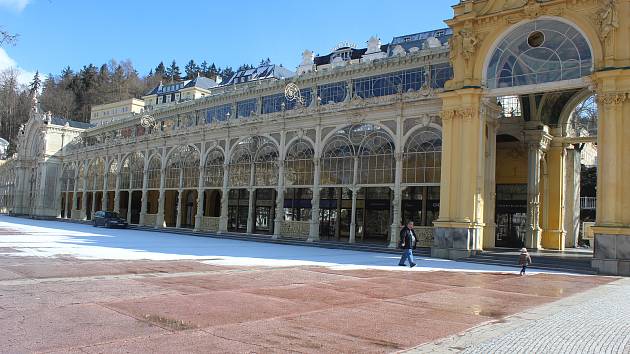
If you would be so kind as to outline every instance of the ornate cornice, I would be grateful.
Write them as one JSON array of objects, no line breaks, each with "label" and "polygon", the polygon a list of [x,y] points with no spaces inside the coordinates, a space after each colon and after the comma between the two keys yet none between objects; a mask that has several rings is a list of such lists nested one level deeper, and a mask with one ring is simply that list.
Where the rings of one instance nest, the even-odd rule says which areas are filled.
[{"label": "ornate cornice", "polygon": [[600,105],[618,105],[623,103],[630,98],[630,93],[620,92],[608,92],[604,93],[597,93],[597,100]]},{"label": "ornate cornice", "polygon": [[450,121],[455,119],[472,120],[475,116],[477,112],[474,108],[467,107],[469,108],[461,108],[444,110],[440,114],[441,119],[445,122]]}]

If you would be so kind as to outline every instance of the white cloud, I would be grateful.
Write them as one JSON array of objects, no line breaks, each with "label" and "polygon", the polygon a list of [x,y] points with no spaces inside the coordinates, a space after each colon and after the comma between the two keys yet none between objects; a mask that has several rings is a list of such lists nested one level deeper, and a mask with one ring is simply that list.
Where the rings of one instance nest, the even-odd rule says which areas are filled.
[{"label": "white cloud", "polygon": [[[21,84],[28,85],[32,80],[35,73],[24,69],[18,66],[17,62],[12,58],[8,54],[3,48],[0,48],[0,72],[8,69],[12,68],[17,71],[18,75],[18,82]],[[1,1],[5,0],[0,0]]]},{"label": "white cloud", "polygon": [[0,0],[0,7],[1,7],[20,12],[29,4],[31,0]]}]

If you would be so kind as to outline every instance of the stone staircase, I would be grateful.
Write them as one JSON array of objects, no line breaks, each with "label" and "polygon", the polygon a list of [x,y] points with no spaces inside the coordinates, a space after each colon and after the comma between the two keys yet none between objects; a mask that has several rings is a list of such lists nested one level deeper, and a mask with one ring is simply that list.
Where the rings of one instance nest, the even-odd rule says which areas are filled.
[{"label": "stone staircase", "polygon": [[[591,258],[584,256],[561,254],[540,254],[532,253],[530,255],[532,259],[532,264],[527,268],[534,270],[548,270],[584,274],[596,274],[591,265]],[[518,265],[518,253],[496,252],[489,251],[473,256],[458,260],[465,262],[487,264],[514,267],[515,269],[520,268]]]}]

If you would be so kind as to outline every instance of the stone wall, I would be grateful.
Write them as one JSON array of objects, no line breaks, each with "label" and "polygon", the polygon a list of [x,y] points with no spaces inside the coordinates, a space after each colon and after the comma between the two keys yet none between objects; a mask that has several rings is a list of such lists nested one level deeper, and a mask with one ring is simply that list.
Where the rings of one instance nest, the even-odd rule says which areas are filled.
[{"label": "stone wall", "polygon": [[417,248],[418,247],[432,247],[433,245],[434,233],[434,228],[432,227],[414,227],[414,231],[415,231],[418,238]]},{"label": "stone wall", "polygon": [[155,226],[157,214],[145,214],[144,221],[144,226],[153,227]]},{"label": "stone wall", "polygon": [[202,220],[201,227],[201,231],[211,231],[215,232],[219,230],[219,217],[203,217]]},{"label": "stone wall", "polygon": [[281,236],[297,238],[302,238],[306,239],[309,235],[310,225],[310,221],[282,221],[281,228],[280,232]]}]

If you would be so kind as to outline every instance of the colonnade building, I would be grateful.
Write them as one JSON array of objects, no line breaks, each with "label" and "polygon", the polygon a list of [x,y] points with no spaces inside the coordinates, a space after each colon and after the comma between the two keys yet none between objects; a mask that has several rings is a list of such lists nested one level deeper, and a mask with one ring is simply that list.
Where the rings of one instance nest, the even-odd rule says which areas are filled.
[{"label": "colonnade building", "polygon": [[[385,45],[373,36],[364,49],[344,42],[324,56],[305,51],[295,72],[275,64],[244,71],[219,83],[203,78],[202,94],[161,105],[160,87],[151,91],[146,108],[107,123],[87,127],[44,114],[34,105],[31,118],[21,131],[17,155],[0,166],[0,204],[5,212],[43,217],[89,220],[97,210],[116,210],[132,224],[161,228],[186,228],[205,232],[268,234],[275,237],[378,243],[395,248],[401,223],[414,220],[422,247],[431,247],[433,256],[458,259],[496,246],[562,250],[576,245],[580,231],[580,171],[583,158],[597,152],[598,184],[593,267],[606,274],[630,274],[630,184],[622,183],[630,170],[630,1],[560,0],[541,1],[467,0],[456,5],[448,28],[397,37]],[[184,83],[173,90],[191,86]]]}]

